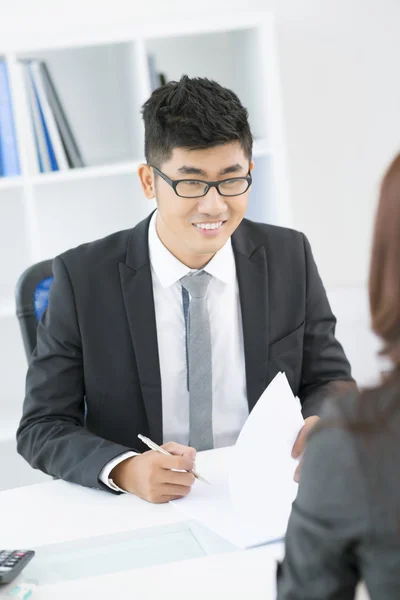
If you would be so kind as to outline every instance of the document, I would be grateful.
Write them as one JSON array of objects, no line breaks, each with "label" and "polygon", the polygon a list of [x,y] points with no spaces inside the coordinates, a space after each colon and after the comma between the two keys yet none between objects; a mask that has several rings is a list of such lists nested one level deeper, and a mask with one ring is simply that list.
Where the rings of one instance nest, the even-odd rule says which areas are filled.
[{"label": "document", "polygon": [[299,400],[294,397],[285,374],[279,373],[266,389],[250,414],[234,446],[200,453],[196,461],[196,470],[210,482],[210,486],[196,480],[189,496],[171,503],[190,518],[198,520],[239,548],[248,548],[272,542],[284,538],[292,504],[297,492],[297,484],[292,480],[298,461],[291,457],[292,447],[304,423]]}]

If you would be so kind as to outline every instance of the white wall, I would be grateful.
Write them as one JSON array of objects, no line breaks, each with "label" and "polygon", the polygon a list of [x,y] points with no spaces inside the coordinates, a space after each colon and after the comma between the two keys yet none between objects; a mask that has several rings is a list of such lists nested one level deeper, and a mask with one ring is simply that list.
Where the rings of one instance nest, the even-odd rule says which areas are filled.
[{"label": "white wall", "polygon": [[[400,79],[398,75],[398,58],[400,54],[400,2],[396,0],[250,0],[229,0],[229,11],[270,10],[276,14],[277,30],[293,209],[293,225],[306,233],[311,241],[315,256],[339,319],[339,333],[359,381],[366,382],[379,371],[375,356],[377,342],[369,332],[365,287],[367,278],[371,233],[379,180],[389,160],[399,148],[400,114]],[[123,0],[60,0],[14,0],[5,6],[5,0],[0,0],[0,38],[14,43],[18,36],[40,39],[41,30],[53,27],[56,36],[57,29],[97,27],[109,28],[143,19],[184,18],[197,13],[208,13],[212,19],[217,11],[223,19],[227,0],[205,0],[201,2],[150,0],[146,3]]]},{"label": "white wall", "polygon": [[[398,75],[398,58],[400,51],[400,2],[395,0],[250,0],[245,4],[242,0],[229,0],[229,11],[270,10],[276,15],[283,98],[287,130],[287,140],[295,227],[302,229],[309,237],[327,287],[364,284],[367,276],[371,231],[379,180],[387,163],[399,148],[400,114],[400,79]],[[39,37],[42,29],[101,27],[105,28],[149,18],[161,20],[165,17],[183,18],[197,13],[220,14],[222,19],[225,12],[226,0],[204,0],[200,2],[152,0],[145,2],[118,0],[72,0],[56,2],[52,0],[14,0],[6,6],[0,5],[0,37],[14,40],[19,35]]]}]

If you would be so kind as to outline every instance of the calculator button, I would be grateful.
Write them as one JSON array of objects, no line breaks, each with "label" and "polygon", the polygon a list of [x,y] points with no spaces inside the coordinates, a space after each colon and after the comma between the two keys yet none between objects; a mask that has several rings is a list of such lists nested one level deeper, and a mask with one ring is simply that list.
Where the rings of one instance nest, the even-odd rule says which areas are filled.
[{"label": "calculator button", "polygon": [[0,566],[0,573],[5,572],[7,572],[11,570],[11,567],[2,566],[1,568]]}]

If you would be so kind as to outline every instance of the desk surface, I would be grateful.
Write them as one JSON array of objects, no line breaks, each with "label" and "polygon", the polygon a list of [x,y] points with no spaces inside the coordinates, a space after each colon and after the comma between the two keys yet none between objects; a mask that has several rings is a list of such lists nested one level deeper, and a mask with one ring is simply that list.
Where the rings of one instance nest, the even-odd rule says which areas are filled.
[{"label": "desk surface", "polygon": [[[213,533],[194,529],[205,556],[197,558],[189,539],[183,537],[184,530],[191,526],[186,517],[169,504],[155,505],[147,503],[132,495],[114,495],[61,481],[52,481],[44,483],[0,492],[0,507],[3,517],[1,529],[1,547],[6,548],[32,548],[38,550],[38,555],[48,552],[48,545],[57,544],[64,549],[71,542],[70,556],[75,553],[78,558],[82,546],[92,538],[104,539],[104,536],[111,536],[112,543],[126,543],[127,537],[140,538],[143,546],[146,536],[158,539],[156,551],[160,554],[160,535],[166,532],[169,536],[167,547],[171,548],[171,540],[176,539],[177,553],[175,562],[163,564],[157,559],[145,566],[100,575],[75,579],[64,577],[60,583],[47,582],[35,590],[33,599],[61,598],[151,598],[176,599],[182,597],[205,598],[239,597],[249,593],[252,598],[274,599],[276,558],[282,554],[282,545],[266,547],[248,551],[237,550]],[[24,572],[35,571],[35,558]],[[135,590],[135,594],[124,595],[127,590]],[[0,596],[4,596],[7,589],[0,590]]]},{"label": "desk surface", "polygon": [[[38,555],[44,547],[53,544],[85,544],[85,539],[103,536],[110,536],[119,541],[130,532],[137,535],[168,529],[180,533],[188,523],[185,516],[170,505],[155,505],[149,504],[131,495],[113,495],[60,481],[44,483],[0,492],[0,509],[2,516],[0,544],[3,548],[32,548],[38,550]],[[117,600],[121,599],[150,600],[178,600],[182,599],[201,600],[233,599],[246,597],[250,600],[275,600],[276,594],[275,578],[276,562],[283,554],[283,544],[277,544],[246,551],[224,551],[223,546],[209,556],[131,569],[40,586],[34,592],[31,600],[65,600],[76,599]],[[11,586],[5,586],[0,592],[0,597],[5,597]],[[367,599],[364,591],[357,597],[361,600]],[[206,535],[201,541],[204,548],[208,541]],[[215,551],[215,541],[211,539],[212,547],[211,552]],[[35,558],[31,564],[33,570]]]}]

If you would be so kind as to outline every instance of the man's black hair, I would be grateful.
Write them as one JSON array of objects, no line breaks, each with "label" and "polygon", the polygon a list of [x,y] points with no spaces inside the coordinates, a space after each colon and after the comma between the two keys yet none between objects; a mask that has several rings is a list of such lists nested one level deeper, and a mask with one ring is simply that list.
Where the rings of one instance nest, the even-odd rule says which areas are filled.
[{"label": "man's black hair", "polygon": [[205,149],[236,141],[240,143],[246,157],[250,162],[252,155],[252,146],[253,140],[248,120],[248,112],[234,92],[209,79],[203,78],[193,78],[183,75],[179,82],[173,81],[156,89],[142,107],[142,111],[145,129],[145,156],[148,163],[159,168],[170,158],[174,148],[181,147],[192,149]]}]

